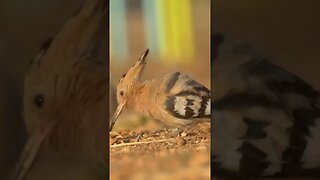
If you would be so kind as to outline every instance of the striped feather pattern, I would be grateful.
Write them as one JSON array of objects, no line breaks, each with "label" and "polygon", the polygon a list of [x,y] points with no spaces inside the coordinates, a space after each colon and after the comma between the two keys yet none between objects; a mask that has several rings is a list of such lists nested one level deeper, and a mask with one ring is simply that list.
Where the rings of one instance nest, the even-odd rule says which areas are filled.
[{"label": "striped feather pattern", "polygon": [[167,89],[168,97],[165,103],[166,105],[166,110],[172,115],[178,118],[187,119],[207,117],[209,117],[211,113],[210,110],[210,92],[207,88],[202,85],[191,79],[188,75],[179,73],[180,72],[177,72],[166,75]]},{"label": "striped feather pattern", "polygon": [[227,38],[220,34],[216,34],[212,36],[213,46],[213,82],[215,89],[215,96],[213,130],[213,153],[214,175],[218,177],[242,177],[246,178],[253,177],[315,177],[320,178],[320,147],[319,143],[320,133],[319,119],[320,114],[319,101],[320,93],[300,78],[273,64],[255,50],[249,44]]}]

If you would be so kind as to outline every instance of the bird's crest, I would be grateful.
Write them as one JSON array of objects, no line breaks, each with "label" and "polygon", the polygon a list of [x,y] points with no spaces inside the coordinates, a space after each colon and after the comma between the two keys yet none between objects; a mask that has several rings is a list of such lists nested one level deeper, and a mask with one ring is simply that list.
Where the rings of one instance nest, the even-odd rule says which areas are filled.
[{"label": "bird's crest", "polygon": [[135,83],[135,81],[140,81],[142,74],[146,64],[146,58],[149,52],[148,48],[144,53],[133,66],[129,69],[127,73],[124,74],[120,80],[118,85],[117,88],[117,99],[119,104],[110,123],[109,130],[111,131],[116,121],[123,109],[127,102],[127,98],[131,95],[130,93]]},{"label": "bird's crest", "polygon": [[121,83],[130,84],[135,81],[140,79],[145,67],[146,63],[146,58],[149,52],[149,49],[147,49],[144,53],[138,60],[127,72],[128,73],[123,74],[122,77],[119,82]]}]

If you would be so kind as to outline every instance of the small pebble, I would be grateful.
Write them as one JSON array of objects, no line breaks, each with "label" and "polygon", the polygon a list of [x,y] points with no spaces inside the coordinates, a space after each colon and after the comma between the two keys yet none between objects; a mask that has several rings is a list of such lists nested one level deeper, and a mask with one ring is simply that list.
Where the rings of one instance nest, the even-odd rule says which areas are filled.
[{"label": "small pebble", "polygon": [[136,137],[137,135],[138,134],[134,131],[130,131],[129,135],[133,137]]},{"label": "small pebble", "polygon": [[123,136],[125,136],[129,134],[131,132],[128,130],[124,130],[120,131],[120,134]]},{"label": "small pebble", "polygon": [[111,145],[115,144],[119,144],[121,141],[122,140],[122,136],[118,136],[113,139],[111,139],[110,143]]},{"label": "small pebble", "polygon": [[182,132],[181,135],[181,137],[184,137],[188,135],[186,132]]},{"label": "small pebble", "polygon": [[174,129],[166,135],[169,136],[167,137],[173,138],[178,136],[182,131],[181,129],[177,128],[175,129]]},{"label": "small pebble", "polygon": [[183,146],[183,145],[187,144],[186,140],[180,136],[179,135],[176,139],[177,143],[179,146]]}]

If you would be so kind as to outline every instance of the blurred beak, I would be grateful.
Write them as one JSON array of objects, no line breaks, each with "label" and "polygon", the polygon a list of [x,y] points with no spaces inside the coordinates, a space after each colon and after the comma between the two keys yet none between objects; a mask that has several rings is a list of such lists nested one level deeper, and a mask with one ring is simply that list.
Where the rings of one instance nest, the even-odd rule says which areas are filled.
[{"label": "blurred beak", "polygon": [[111,132],[113,128],[113,127],[122,111],[126,103],[126,102],[123,103],[118,105],[118,106],[115,112],[111,121],[111,123],[109,127],[109,132]]},{"label": "blurred beak", "polygon": [[26,143],[16,167],[16,170],[15,179],[20,180],[24,179],[28,173],[39,152],[40,149],[43,142],[48,136],[52,130],[56,122],[52,122],[43,126],[38,126],[35,130],[33,134],[31,135]]}]

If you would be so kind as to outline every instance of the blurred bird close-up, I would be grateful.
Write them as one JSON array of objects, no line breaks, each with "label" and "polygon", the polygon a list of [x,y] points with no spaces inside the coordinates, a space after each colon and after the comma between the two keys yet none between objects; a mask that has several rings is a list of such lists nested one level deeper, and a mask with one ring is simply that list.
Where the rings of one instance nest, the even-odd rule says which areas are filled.
[{"label": "blurred bird close-up", "polygon": [[148,81],[141,81],[140,79],[146,64],[146,58],[149,52],[148,48],[145,53],[141,57],[121,78],[117,87],[117,94],[118,106],[110,123],[110,131],[111,131],[117,119],[121,112],[125,107],[130,108],[147,117],[163,122],[168,125],[181,127],[202,122],[210,122],[211,107],[210,92],[206,87],[200,84],[187,75],[179,72],[175,72],[164,75],[160,78],[158,78]]},{"label": "blurred bird close-up", "polygon": [[24,105],[23,117],[27,128],[28,138],[14,174],[14,179],[107,179],[107,141],[108,95],[107,52],[108,43],[107,38],[108,34],[107,27],[108,11],[107,0],[87,0],[71,19],[70,18],[61,30],[54,38],[44,41],[37,56],[33,59],[25,79],[24,90]]},{"label": "blurred bird close-up", "polygon": [[212,46],[212,81],[214,89],[213,118],[213,129],[212,160],[213,176],[224,178],[242,178],[273,177],[286,178],[290,177],[309,178],[320,178],[320,148],[319,144],[320,132],[319,126],[320,114],[320,93],[303,80],[285,70],[270,63],[266,57],[255,49],[251,44],[235,40],[218,33],[214,33],[211,38]]}]

